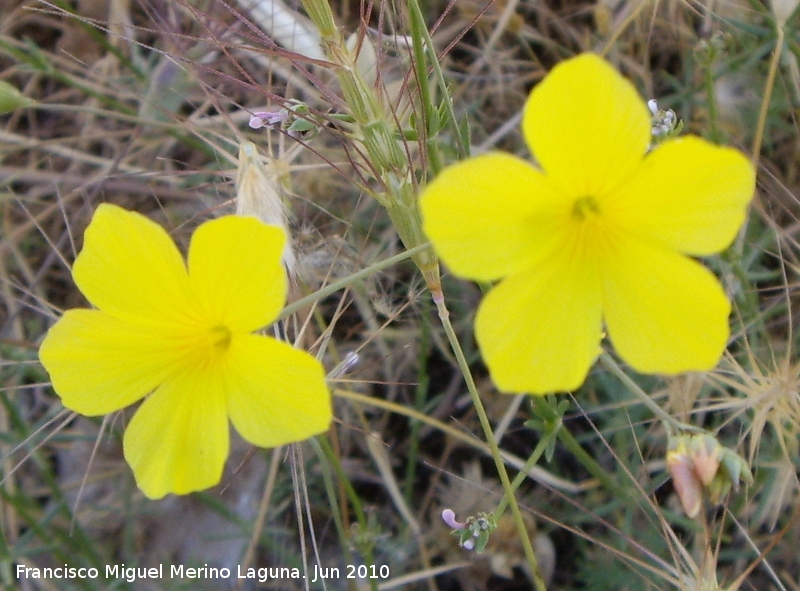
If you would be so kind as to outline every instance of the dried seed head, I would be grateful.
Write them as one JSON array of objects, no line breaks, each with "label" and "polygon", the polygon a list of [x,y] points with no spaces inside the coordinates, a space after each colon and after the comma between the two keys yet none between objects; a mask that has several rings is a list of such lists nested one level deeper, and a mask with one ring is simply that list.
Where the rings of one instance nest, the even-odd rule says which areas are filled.
[{"label": "dried seed head", "polygon": [[361,35],[358,33],[353,33],[347,40],[345,45],[348,51],[354,55],[355,66],[363,78],[370,86],[374,86],[377,82],[378,60],[377,52],[372,41],[368,35]]},{"label": "dried seed head", "polygon": [[277,226],[284,230],[287,240],[282,259],[290,278],[294,278],[296,271],[296,260],[289,227],[287,210],[283,198],[283,189],[280,183],[281,174],[275,162],[266,165],[253,142],[245,141],[240,144],[236,200],[236,214],[255,216],[265,223]]},{"label": "dried seed head", "polygon": [[797,8],[800,3],[800,0],[772,0],[772,11],[778,22],[782,24],[785,23]]}]

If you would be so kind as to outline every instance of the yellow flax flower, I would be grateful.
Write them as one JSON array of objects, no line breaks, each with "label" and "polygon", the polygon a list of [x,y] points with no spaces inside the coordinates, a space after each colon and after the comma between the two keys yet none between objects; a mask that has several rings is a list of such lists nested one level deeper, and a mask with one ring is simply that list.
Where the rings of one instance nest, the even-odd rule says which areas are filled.
[{"label": "yellow flax flower", "polygon": [[482,301],[475,320],[476,339],[495,384],[503,391],[538,393],[573,390],[581,385],[599,353],[604,324],[618,354],[637,371],[670,374],[711,368],[718,362],[729,336],[730,303],[715,276],[691,257],[711,255],[728,248],[740,228],[754,190],[754,169],[741,153],[689,136],[664,142],[648,153],[651,114],[635,88],[598,55],[584,54],[557,65],[532,92],[524,109],[523,133],[539,167],[508,154],[492,153],[460,162],[442,171],[420,198],[425,231],[453,273],[482,282],[502,280]]},{"label": "yellow flax flower", "polygon": [[162,227],[143,216],[106,203],[98,208],[85,234],[84,247],[73,265],[73,280],[96,309],[69,309],[49,331],[40,347],[40,357],[64,406],[83,415],[96,416],[117,411],[148,395],[131,420],[124,435],[124,455],[133,470],[138,485],[148,497],[158,499],[169,493],[184,494],[208,488],[219,483],[229,448],[229,419],[242,437],[256,446],[272,447],[305,439],[326,430],[332,418],[330,396],[321,364],[310,355],[276,339],[252,333],[274,321],[285,303],[287,282],[280,260],[285,241],[284,231],[249,217],[228,216],[204,223],[194,232],[188,252],[188,268],[172,239]]}]

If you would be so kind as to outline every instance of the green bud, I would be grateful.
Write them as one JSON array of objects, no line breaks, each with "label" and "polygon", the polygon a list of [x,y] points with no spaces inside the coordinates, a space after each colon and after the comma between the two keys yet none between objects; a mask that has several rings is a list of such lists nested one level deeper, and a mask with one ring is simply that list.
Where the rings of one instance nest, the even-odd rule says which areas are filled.
[{"label": "green bud", "polygon": [[753,484],[753,476],[746,460],[731,450],[723,448],[721,459],[722,466],[731,482],[733,486],[734,490],[738,490],[740,479],[744,481],[747,485]]}]

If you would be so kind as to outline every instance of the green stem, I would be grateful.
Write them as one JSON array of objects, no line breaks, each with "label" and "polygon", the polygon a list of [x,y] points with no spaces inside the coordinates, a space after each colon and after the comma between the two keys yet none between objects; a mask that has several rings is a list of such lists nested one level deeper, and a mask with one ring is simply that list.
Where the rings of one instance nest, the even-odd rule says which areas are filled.
[{"label": "green stem", "polygon": [[721,142],[718,126],[718,114],[714,88],[713,63],[708,63],[705,68],[705,89],[707,101],[710,129],[710,138],[713,143],[718,144]]},{"label": "green stem", "polygon": [[[440,63],[434,49],[434,45],[426,27],[422,26],[419,31],[424,39],[425,49],[429,52],[431,65],[438,84],[444,98],[444,107],[448,122],[451,127],[459,159],[462,160],[469,156],[469,146],[464,143],[461,132],[459,128],[453,105]],[[412,21],[416,18],[419,22],[424,23],[424,17],[417,0],[409,0],[408,6],[412,14]]]},{"label": "green stem", "polygon": [[[618,482],[608,474],[607,470],[601,466],[588,454],[565,426],[562,426],[557,432],[558,438],[571,454],[583,465],[585,469],[605,487],[609,490],[626,499],[629,496],[626,490],[620,486]],[[553,411],[547,404],[544,398],[539,396],[532,396],[531,401],[540,415],[546,416]]]},{"label": "green stem", "polygon": [[[328,439],[324,434],[310,440],[317,454],[323,454],[341,482],[355,514],[359,527],[360,532],[366,534],[369,530],[369,522],[358,495],[354,489]],[[367,565],[375,565],[371,542],[359,543],[356,538],[355,546],[361,553]],[[370,578],[370,590],[378,591],[376,580]]]},{"label": "green stem", "polygon": [[321,470],[324,484],[329,504],[331,514],[338,534],[342,543],[342,549],[345,555],[345,560],[353,561],[353,555],[349,537],[345,527],[343,518],[335,489],[333,477],[331,470],[331,463],[338,463],[338,459],[328,441],[325,441],[326,449],[315,438],[311,438],[309,443],[317,456]]},{"label": "green stem", "polygon": [[[380,204],[385,207],[404,245],[410,249],[427,242],[422,229],[422,223],[417,198],[417,186],[414,175],[414,165],[409,159],[409,155],[397,141],[397,135],[403,131],[396,128],[394,114],[386,112],[372,85],[363,78],[356,64],[356,56],[347,46],[335,23],[328,0],[301,0],[304,8],[321,33],[323,50],[328,60],[334,65],[333,72],[339,83],[347,108],[355,123],[351,138],[361,144],[365,151],[372,175],[381,184],[381,188],[373,194]],[[431,246],[415,253],[413,260],[422,273],[429,288],[433,290],[441,289],[438,260]],[[428,33],[423,25],[423,33]]]},{"label": "green stem", "polygon": [[[760,156],[771,97],[780,60],[785,40],[784,23],[776,22],[777,30],[776,45],[769,68],[764,90],[757,124],[751,150],[751,162],[755,170],[759,169]],[[750,219],[748,215],[745,220],[732,247],[739,256],[743,253]]]},{"label": "green stem", "polygon": [[[737,316],[740,320],[741,330],[747,333],[751,348],[757,350],[759,345],[758,340],[767,334],[766,322],[760,308],[759,296],[743,265],[742,254],[736,247],[732,247],[721,254],[722,260],[728,263],[730,269],[740,286],[734,295],[738,310]],[[748,326],[752,326],[754,330],[748,330]]]},{"label": "green stem", "polygon": [[[414,409],[422,413],[428,396],[428,389],[430,381],[428,367],[428,360],[430,353],[430,329],[429,318],[430,314],[428,306],[422,306],[422,313],[423,320],[421,325],[420,350],[418,355],[417,384],[415,391]],[[412,418],[409,422],[409,448],[406,469],[405,485],[403,495],[407,504],[412,504],[415,477],[417,470],[418,456],[420,444],[420,432],[423,424],[418,420]]]},{"label": "green stem", "polygon": [[759,158],[763,140],[763,136],[770,102],[781,54],[783,49],[785,35],[783,26],[778,25],[777,32],[776,47],[770,64],[757,124],[756,131],[752,146],[752,154],[751,156],[754,167],[758,167]]},{"label": "green stem", "polygon": [[604,351],[600,356],[600,362],[613,374],[657,417],[663,421],[668,434],[672,434],[673,429],[679,432],[706,433],[705,429],[680,421],[662,409],[658,404],[654,402],[646,392],[628,376],[610,355]]},{"label": "green stem", "polygon": [[[425,41],[423,37],[423,31],[427,31],[421,11],[416,0],[409,0],[410,12],[410,27],[416,77],[420,92],[420,105],[423,115],[422,125],[418,126],[418,133],[421,132],[420,137],[424,137],[426,145],[426,152],[431,170],[435,176],[440,172],[443,166],[435,137],[438,133],[439,117],[431,95],[425,53]],[[431,124],[435,121],[436,125]]]},{"label": "green stem", "polygon": [[[511,483],[512,495],[514,494],[521,484],[526,478],[531,468],[537,464],[539,460],[546,450],[551,441],[557,435],[557,430],[546,432],[520,471]],[[507,495],[501,499],[495,512],[495,518],[499,520],[505,511],[508,505]]]},{"label": "green stem", "polygon": [[528,532],[526,527],[502,458],[489,420],[472,377],[469,366],[449,318],[449,314],[442,292],[433,292],[433,298],[444,329],[465,381],[488,444],[509,505],[528,561],[537,591],[546,591],[546,586],[542,578]]}]

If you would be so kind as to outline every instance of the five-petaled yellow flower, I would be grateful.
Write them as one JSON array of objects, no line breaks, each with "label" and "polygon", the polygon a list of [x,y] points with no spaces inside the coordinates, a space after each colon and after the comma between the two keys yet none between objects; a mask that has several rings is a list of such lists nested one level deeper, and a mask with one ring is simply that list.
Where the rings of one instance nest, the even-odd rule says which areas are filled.
[{"label": "five-petaled yellow flower", "polygon": [[229,446],[229,420],[246,441],[265,448],[305,439],[326,430],[332,418],[330,396],[321,364],[310,355],[276,339],[252,333],[274,321],[285,303],[288,283],[280,261],[286,239],[282,230],[249,217],[227,216],[202,224],[192,236],[187,265],[166,230],[143,216],[105,203],[98,208],[85,234],[84,246],[72,269],[77,286],[97,309],[69,309],[48,332],[39,354],[65,407],[84,415],[97,416],[122,409],[150,393],[135,413],[124,435],[124,455],[133,470],[138,485],[149,498],[160,498],[169,493],[184,494],[213,486],[220,481]]},{"label": "five-petaled yellow flower", "polygon": [[483,282],[502,280],[482,301],[476,316],[476,339],[494,382],[503,391],[541,393],[571,390],[580,386],[599,353],[604,324],[618,354],[637,371],[670,374],[711,368],[718,362],[729,336],[730,302],[713,274],[690,257],[711,255],[729,247],[740,228],[754,190],[754,169],[741,153],[690,136],[666,141],[648,153],[651,115],[633,86],[597,55],[585,54],[558,64],[532,92],[524,109],[523,133],[539,167],[507,154],[492,153],[449,166],[434,180],[421,197],[424,228],[443,259],[456,274]]}]

